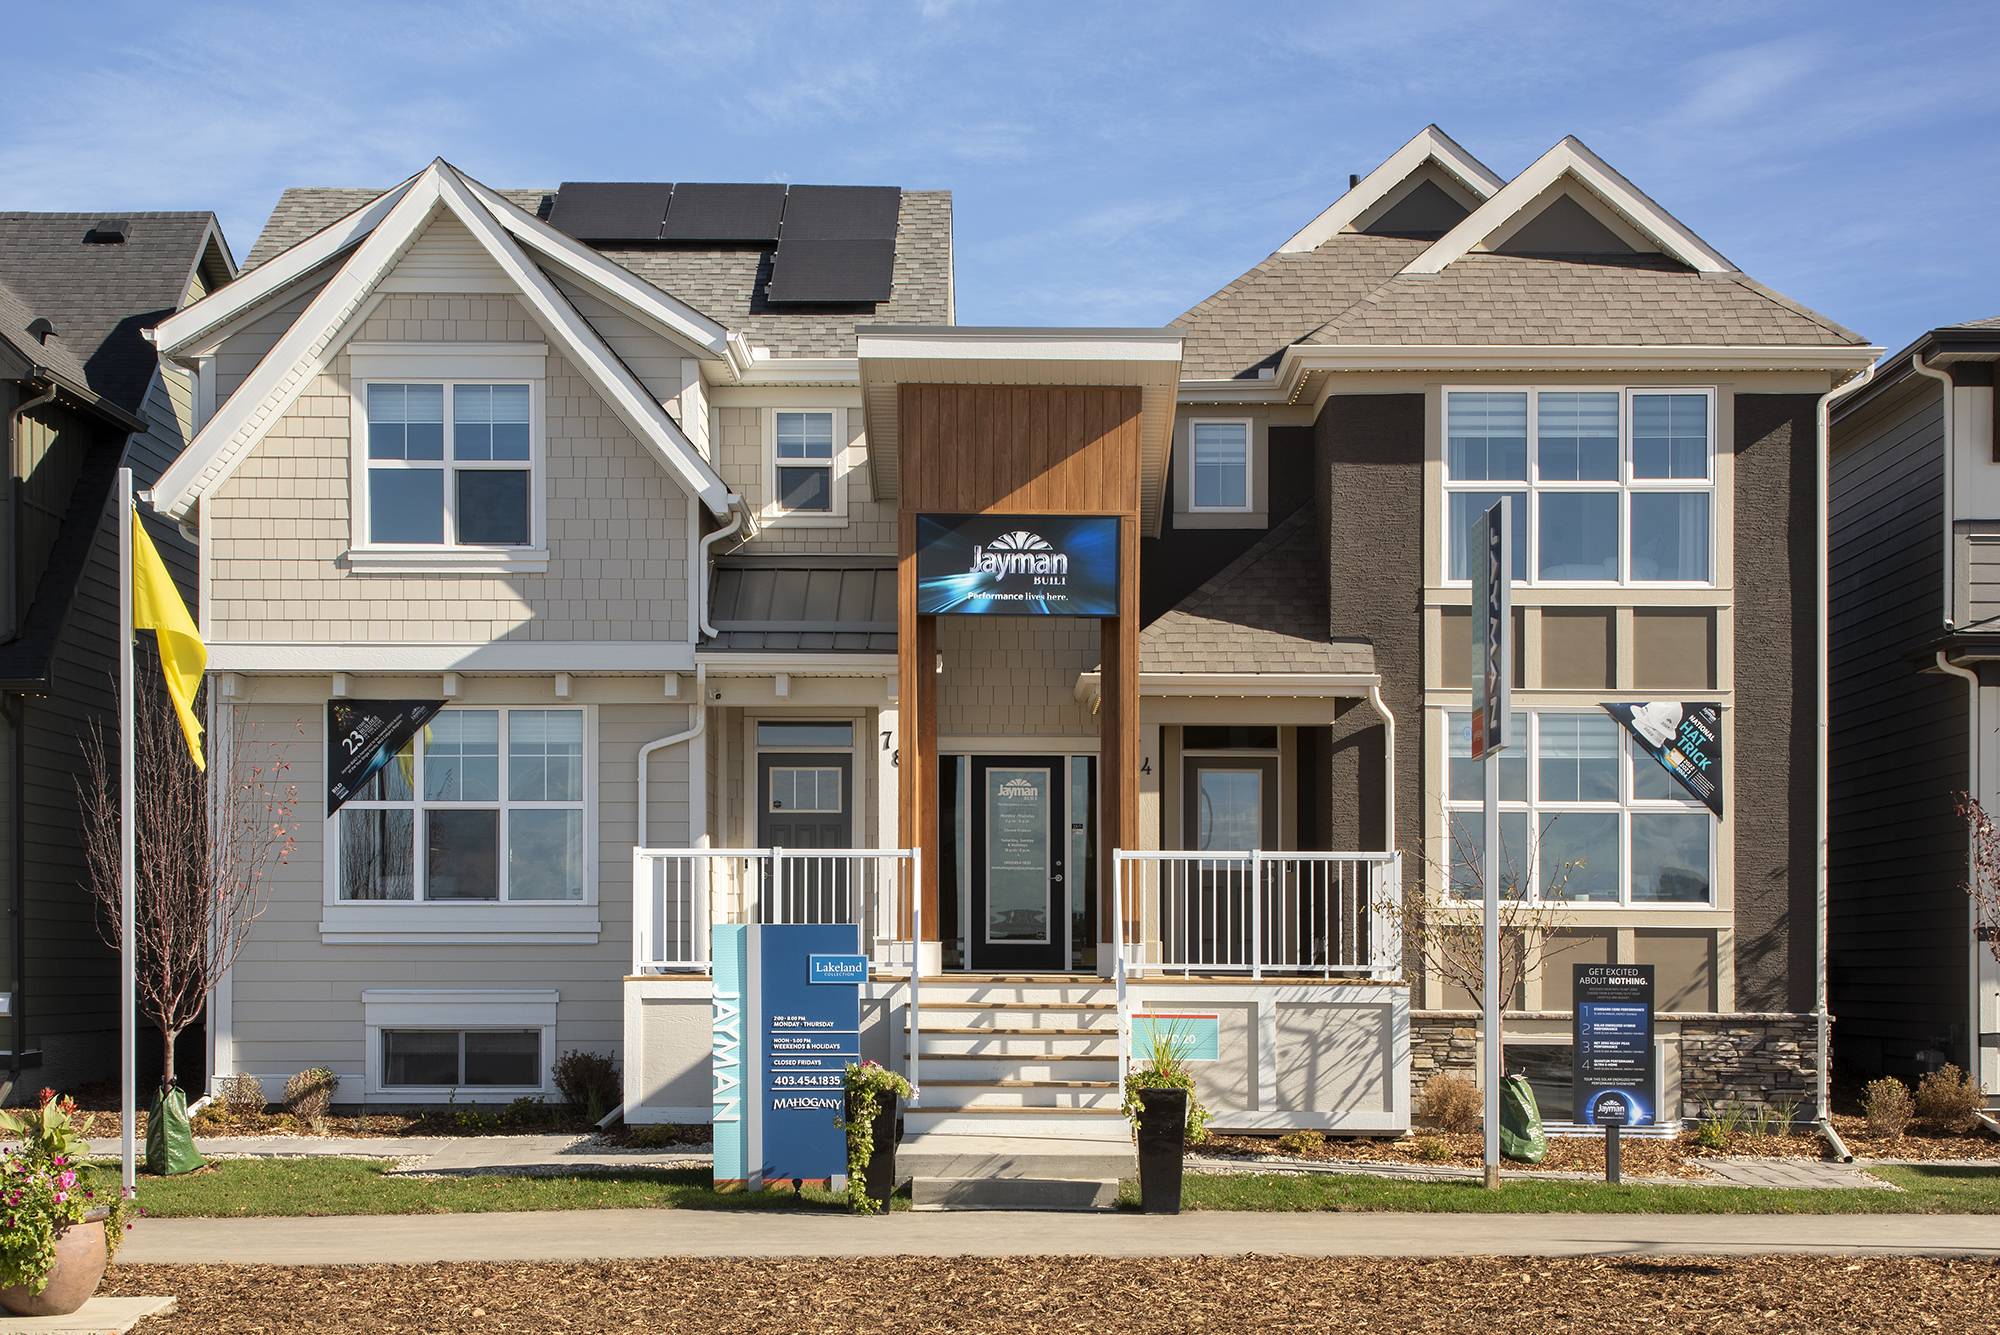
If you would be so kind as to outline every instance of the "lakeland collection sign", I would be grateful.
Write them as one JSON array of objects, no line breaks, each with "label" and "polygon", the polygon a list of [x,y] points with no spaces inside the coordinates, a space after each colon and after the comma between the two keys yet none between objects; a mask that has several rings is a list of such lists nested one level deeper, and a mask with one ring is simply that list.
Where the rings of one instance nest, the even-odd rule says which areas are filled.
[{"label": "lakeland collection sign", "polygon": [[916,520],[917,614],[1109,617],[1118,615],[1120,520],[1114,516],[922,515]]},{"label": "lakeland collection sign", "polygon": [[867,975],[867,959],[859,950],[859,928],[852,924],[718,925],[712,928],[713,989],[711,1047],[714,1182],[718,1188],[757,1190],[770,1183],[810,1182],[838,1186],[846,1176],[846,1142],[843,1130],[845,1068],[859,1061],[859,990]]}]

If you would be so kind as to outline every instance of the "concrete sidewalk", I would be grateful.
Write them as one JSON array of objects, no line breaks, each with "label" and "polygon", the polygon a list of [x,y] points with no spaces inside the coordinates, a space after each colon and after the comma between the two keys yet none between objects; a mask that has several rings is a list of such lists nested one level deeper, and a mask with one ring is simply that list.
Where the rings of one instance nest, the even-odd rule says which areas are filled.
[{"label": "concrete sidewalk", "polygon": [[1199,1212],[1170,1217],[1121,1214],[906,1213],[863,1219],[834,1212],[607,1210],[429,1216],[147,1220],[127,1236],[118,1263],[218,1263],[296,1265],[508,1261],[569,1261],[671,1257],[924,1256],[1428,1256],[1733,1255],[1783,1253],[1838,1255],[1926,1255],[2000,1258],[2000,1216],[1453,1215],[1449,1214]]},{"label": "concrete sidewalk", "polygon": [[[646,1150],[608,1144],[594,1136],[571,1133],[429,1137],[243,1136],[197,1137],[196,1148],[210,1157],[354,1157],[403,1161],[398,1171],[427,1174],[518,1173],[526,1174],[592,1170],[707,1166],[710,1156],[705,1148]],[[117,1140],[94,1139],[88,1142],[92,1155],[114,1159],[121,1152]]]}]

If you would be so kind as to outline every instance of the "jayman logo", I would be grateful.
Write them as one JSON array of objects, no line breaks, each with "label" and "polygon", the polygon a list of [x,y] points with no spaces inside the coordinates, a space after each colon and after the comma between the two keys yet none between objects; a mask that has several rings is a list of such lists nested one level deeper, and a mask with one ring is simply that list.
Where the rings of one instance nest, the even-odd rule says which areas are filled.
[{"label": "jayman logo", "polygon": [[990,546],[975,545],[970,569],[972,573],[990,575],[1000,580],[1012,575],[1047,576],[1067,576],[1069,556],[1054,550],[1051,544],[1037,534],[1016,530],[997,537]]}]

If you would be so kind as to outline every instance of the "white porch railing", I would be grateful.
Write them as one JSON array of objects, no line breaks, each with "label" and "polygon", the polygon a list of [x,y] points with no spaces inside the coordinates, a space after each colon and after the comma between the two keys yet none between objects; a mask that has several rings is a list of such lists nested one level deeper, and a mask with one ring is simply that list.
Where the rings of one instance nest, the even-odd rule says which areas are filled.
[{"label": "white porch railing", "polygon": [[908,970],[916,956],[913,943],[921,937],[921,858],[918,850],[805,850],[771,849],[635,849],[633,855],[633,974],[704,971],[709,967],[710,928],[717,924],[851,923],[861,927],[861,947],[879,969]]},{"label": "white porch railing", "polygon": [[1149,973],[1274,975],[1392,979],[1402,976],[1401,854],[1297,851],[1212,851],[1115,850],[1114,859],[1120,910],[1113,925],[1117,962],[1130,975]]}]

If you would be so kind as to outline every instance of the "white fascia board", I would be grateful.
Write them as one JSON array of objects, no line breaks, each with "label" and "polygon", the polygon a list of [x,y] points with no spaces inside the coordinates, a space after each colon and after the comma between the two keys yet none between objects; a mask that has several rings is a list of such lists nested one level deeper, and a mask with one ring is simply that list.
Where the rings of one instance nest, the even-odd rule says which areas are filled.
[{"label": "white fascia board", "polygon": [[209,671],[324,675],[336,672],[384,674],[440,674],[446,672],[529,673],[639,673],[692,672],[696,655],[686,642],[633,642],[511,641],[487,643],[287,642],[209,641]]},{"label": "white fascia board", "polygon": [[1288,402],[1303,376],[1318,372],[1419,371],[1635,371],[1854,371],[1871,364],[1880,356],[1881,348],[1849,345],[1757,346],[1735,345],[1339,345],[1292,345],[1283,356],[1277,380]]},{"label": "white fascia board", "polygon": [[[1366,694],[1369,689],[1381,683],[1378,674],[1330,673],[1175,673],[1142,671],[1139,675],[1140,695],[1159,697],[1302,698],[1346,698]],[[1079,700],[1087,700],[1101,690],[1101,671],[1093,670],[1080,674],[1073,692]]]},{"label": "white fascia board", "polygon": [[1555,145],[1440,239],[1410,262],[1401,272],[1407,275],[1435,275],[1500,230],[1511,218],[1564,176],[1573,177],[1675,258],[1702,273],[1735,273],[1735,266],[1571,135]]},{"label": "white fascia board", "polygon": [[694,663],[707,667],[710,676],[768,676],[781,672],[798,677],[869,677],[892,675],[897,671],[898,659],[894,653],[836,653],[820,651],[772,652],[738,652],[704,649],[693,654]]},{"label": "white fascia board", "polygon": [[1348,190],[1279,248],[1280,254],[1311,251],[1348,227],[1418,171],[1428,161],[1433,161],[1467,188],[1478,200],[1487,200],[1503,187],[1503,179],[1482,164],[1435,125],[1428,126]]},{"label": "white fascia board", "polygon": [[157,349],[169,356],[192,345],[206,334],[240,315],[369,235],[387,218],[424,173],[420,172],[209,295],[160,322],[152,331]]},{"label": "white fascia board", "polygon": [[724,325],[530,214],[494,191],[453,168],[453,175],[486,209],[493,219],[517,240],[594,285],[702,359],[726,359],[730,332]]},{"label": "white fascia board", "polygon": [[187,520],[199,495],[226,480],[248,451],[283,414],[340,346],[337,336],[425,224],[440,201],[440,163],[434,163],[403,190],[396,203],[352,253],[234,393],[161,476],[152,491],[156,509],[175,520]]},{"label": "white fascia board", "polygon": [[521,295],[553,337],[559,340],[584,374],[622,420],[719,518],[728,512],[731,494],[728,487],[672,418],[605,343],[597,331],[555,287],[552,281],[525,255],[494,214],[481,205],[461,174],[446,164],[440,176],[441,200],[457,215],[503,272],[520,287]]},{"label": "white fascia board", "polygon": [[1180,362],[1185,333],[1176,328],[1150,329],[968,328],[956,331],[941,327],[902,328],[881,327],[857,332],[857,358],[863,360],[1092,361]]},{"label": "white fascia board", "polygon": [[821,386],[858,386],[860,382],[859,360],[854,357],[806,357],[780,358],[767,356],[760,351],[753,354],[744,365],[734,368],[733,384],[749,386],[802,385]]},{"label": "white fascia board", "polygon": [[1204,379],[1183,379],[1177,385],[1177,401],[1183,405],[1283,403],[1285,395],[1276,376],[1252,378]]}]

